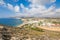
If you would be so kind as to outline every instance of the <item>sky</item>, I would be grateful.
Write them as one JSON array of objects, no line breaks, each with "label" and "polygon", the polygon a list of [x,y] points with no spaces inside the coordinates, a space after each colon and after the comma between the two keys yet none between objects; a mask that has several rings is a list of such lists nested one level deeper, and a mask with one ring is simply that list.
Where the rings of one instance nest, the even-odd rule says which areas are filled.
[{"label": "sky", "polygon": [[8,17],[6,18],[11,17],[15,17],[17,16],[22,17],[20,16],[27,17],[60,17],[60,0],[0,0],[0,18],[4,18]]}]

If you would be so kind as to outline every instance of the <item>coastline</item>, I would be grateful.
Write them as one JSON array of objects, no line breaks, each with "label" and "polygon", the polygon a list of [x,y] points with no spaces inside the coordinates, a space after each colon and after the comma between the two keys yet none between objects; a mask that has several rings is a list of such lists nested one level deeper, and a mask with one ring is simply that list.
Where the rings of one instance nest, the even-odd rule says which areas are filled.
[{"label": "coastline", "polygon": [[[51,27],[43,26],[45,27],[41,26],[37,26],[35,27],[41,28],[46,30],[55,31],[60,31],[60,27]],[[29,22],[32,23],[29,21],[33,21],[32,20],[28,21],[28,19],[20,19],[24,22],[21,24],[17,25],[16,27],[23,27],[25,24],[29,24]],[[13,26],[4,25],[0,25],[0,28],[3,28],[5,26],[10,27],[14,27],[16,26]]]},{"label": "coastline", "polygon": [[28,22],[27,19],[20,19],[24,22],[21,24],[16,26],[19,27],[20,27],[24,25]]}]

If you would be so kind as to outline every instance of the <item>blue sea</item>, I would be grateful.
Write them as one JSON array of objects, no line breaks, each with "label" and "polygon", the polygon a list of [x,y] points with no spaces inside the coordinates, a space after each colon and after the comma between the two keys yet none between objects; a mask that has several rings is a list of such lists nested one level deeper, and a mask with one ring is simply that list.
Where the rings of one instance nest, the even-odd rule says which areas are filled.
[{"label": "blue sea", "polygon": [[23,23],[24,22],[20,19],[10,18],[0,18],[0,24],[10,26],[15,26],[15,27]]}]

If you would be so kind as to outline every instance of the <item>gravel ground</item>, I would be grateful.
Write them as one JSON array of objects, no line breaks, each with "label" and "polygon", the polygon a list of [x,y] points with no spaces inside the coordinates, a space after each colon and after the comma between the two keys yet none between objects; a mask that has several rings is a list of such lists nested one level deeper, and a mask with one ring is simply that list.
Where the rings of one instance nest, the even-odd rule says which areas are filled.
[{"label": "gravel ground", "polygon": [[20,27],[22,28],[16,27],[2,27],[4,28],[0,28],[0,40],[60,40],[60,32],[53,32],[55,31],[51,32],[53,31],[44,30],[43,32],[34,30],[30,28]]}]

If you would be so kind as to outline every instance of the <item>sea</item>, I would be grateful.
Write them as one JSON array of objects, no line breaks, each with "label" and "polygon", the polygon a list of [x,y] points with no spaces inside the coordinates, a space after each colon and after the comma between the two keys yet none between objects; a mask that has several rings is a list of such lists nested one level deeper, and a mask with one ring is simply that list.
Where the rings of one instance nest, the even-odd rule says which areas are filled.
[{"label": "sea", "polygon": [[0,24],[8,26],[12,26],[15,27],[23,23],[24,22],[20,19],[12,18],[0,18]]}]

